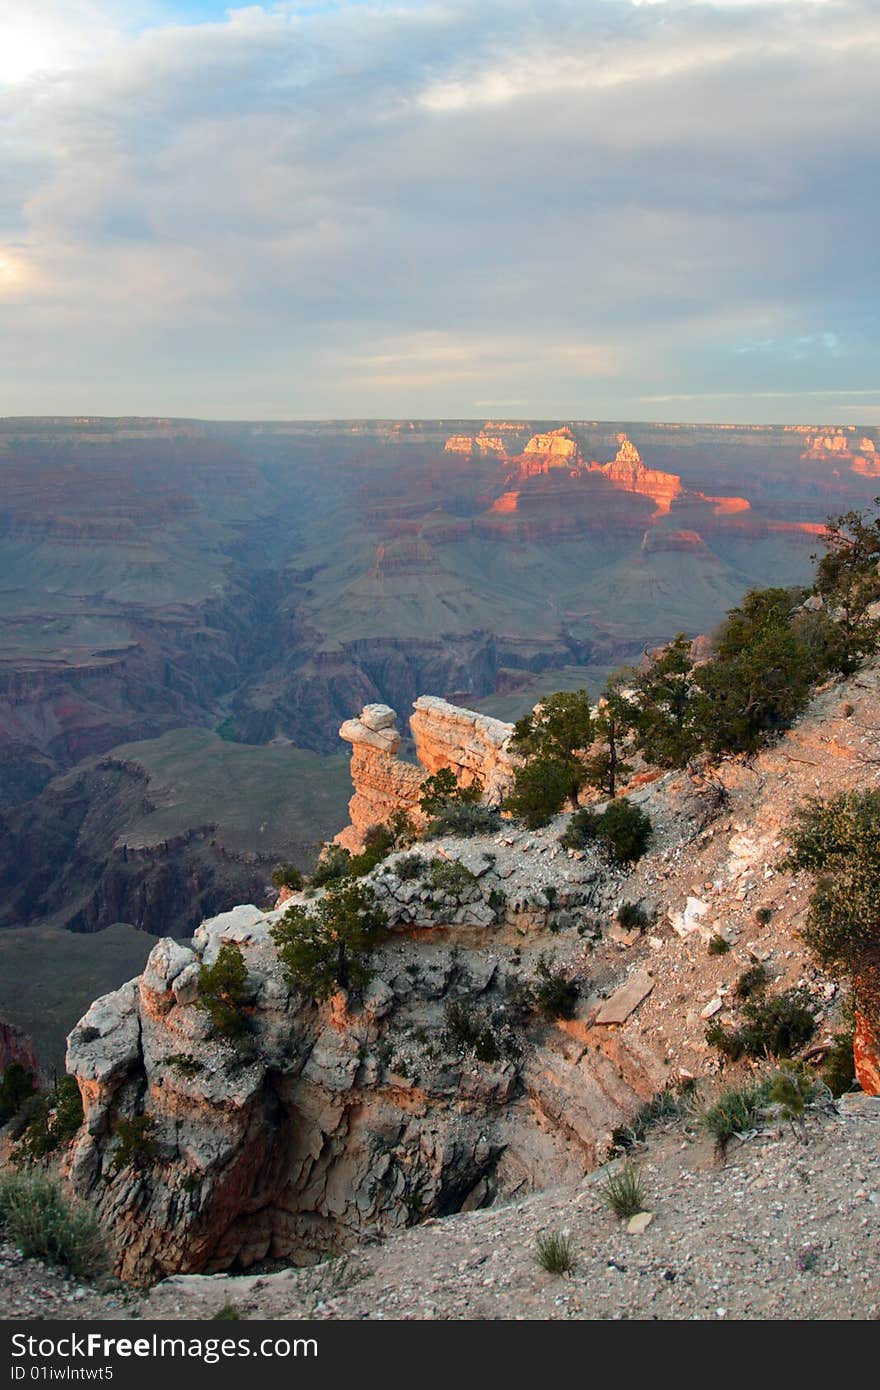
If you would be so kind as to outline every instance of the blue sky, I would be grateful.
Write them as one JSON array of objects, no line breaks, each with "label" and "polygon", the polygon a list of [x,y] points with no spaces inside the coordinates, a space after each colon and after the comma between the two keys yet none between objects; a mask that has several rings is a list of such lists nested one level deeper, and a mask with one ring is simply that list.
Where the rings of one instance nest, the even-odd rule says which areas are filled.
[{"label": "blue sky", "polygon": [[880,7],[872,0],[410,0],[222,6],[205,0],[5,0],[0,11],[0,413],[143,413],[218,417],[495,416],[874,423],[880,414],[876,132]]}]

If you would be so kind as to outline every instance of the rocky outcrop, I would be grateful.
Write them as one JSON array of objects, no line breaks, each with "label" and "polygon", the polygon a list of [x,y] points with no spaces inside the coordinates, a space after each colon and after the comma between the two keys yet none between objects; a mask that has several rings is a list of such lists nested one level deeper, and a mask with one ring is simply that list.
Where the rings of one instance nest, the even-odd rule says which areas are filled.
[{"label": "rocky outcrop", "polygon": [[372,826],[387,824],[396,812],[407,813],[418,828],[426,820],[418,805],[420,786],[426,776],[449,767],[464,786],[479,782],[486,804],[498,804],[512,783],[513,761],[509,746],[514,726],[434,697],[422,696],[415,701],[410,723],[419,766],[397,758],[402,738],[396,727],[396,713],[388,705],[367,704],[358,718],[344,722],[339,731],[340,737],[352,744],[351,773],[355,791],[349,804],[350,824],[335,840],[355,853],[363,847],[365,832]]},{"label": "rocky outcrop", "polygon": [[[453,942],[392,940],[374,955],[375,973],[357,1009],[341,993],[320,1007],[291,994],[283,983],[269,933],[276,914],[242,906],[201,926],[188,949],[166,938],[154,947],[142,976],[94,1003],[69,1038],[67,1066],[80,1083],[86,1120],[68,1163],[71,1187],[96,1209],[115,1246],[117,1271],[126,1279],[146,1283],[168,1273],[247,1267],[264,1257],[306,1262],[331,1249],[336,1253],[363,1235],[486,1204],[498,1195],[578,1175],[595,1160],[612,1128],[632,1116],[641,1097],[599,1053],[568,1063],[550,1039],[527,1067],[508,1020],[505,979],[490,941],[463,954]],[[208,1015],[196,1006],[200,965],[213,963],[223,942],[237,942],[247,963],[250,1033],[242,1046],[212,1040]],[[484,1020],[494,1042],[482,1062],[444,1034],[444,1010],[449,1002],[460,1002],[468,1016]],[[119,1122],[143,1114],[151,1120],[149,1143],[124,1166],[117,1163]]]},{"label": "rocky outcrop", "polygon": [[621,433],[617,436],[619,448],[615,457],[610,463],[601,466],[601,470],[616,487],[650,497],[657,505],[656,517],[669,513],[673,501],[682,493],[681,479],[676,475],[645,467],[638,451],[626,435]]},{"label": "rocky outcrop", "polygon": [[17,1063],[36,1078],[40,1076],[40,1068],[33,1042],[24,1031],[0,1018],[0,1075],[11,1063]]}]

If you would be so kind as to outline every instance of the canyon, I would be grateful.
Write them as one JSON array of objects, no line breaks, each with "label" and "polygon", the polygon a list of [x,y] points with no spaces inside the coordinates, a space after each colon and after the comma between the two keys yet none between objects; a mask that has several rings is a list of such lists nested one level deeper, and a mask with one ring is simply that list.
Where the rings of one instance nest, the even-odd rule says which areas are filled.
[{"label": "canyon", "polygon": [[[873,787],[880,777],[880,665],[874,660],[853,678],[829,681],[788,734],[752,759],[729,759],[708,778],[677,771],[635,781],[627,794],[649,814],[654,828],[648,852],[633,868],[613,867],[593,849],[566,850],[558,842],[566,814],[533,833],[509,822],[493,833],[463,840],[443,835],[423,849],[441,863],[460,863],[469,874],[453,893],[410,876],[401,853],[392,854],[367,877],[388,916],[388,937],[373,950],[373,973],[360,1002],[341,990],[321,1004],[290,991],[280,971],[271,932],[292,899],[266,910],[246,903],[204,922],[186,946],[165,938],[154,945],[142,976],[94,1002],[69,1037],[68,1062],[83,1095],[86,1119],[68,1162],[70,1186],[97,1208],[114,1241],[119,1272],[146,1284],[173,1273],[246,1269],[262,1262],[308,1263],[437,1217],[473,1211],[553,1186],[573,1186],[605,1159],[613,1130],[630,1122],[644,1100],[684,1079],[723,1083],[720,1059],[704,1038],[706,1020],[735,1015],[734,981],[747,966],[761,961],[777,990],[796,985],[809,992],[820,1038],[830,1038],[841,1021],[839,988],[808,957],[798,932],[810,890],[809,878],[780,866],[786,824],[795,808],[821,784],[823,791]],[[248,1038],[238,1045],[212,1037],[209,1017],[197,1004],[200,969],[216,960],[223,943],[236,943],[247,965]],[[579,986],[573,1017],[528,1020],[516,1011],[517,988],[548,960]],[[151,1117],[150,1151],[135,1165],[116,1165],[119,1123],[141,1113]],[[431,702],[421,710],[444,729],[446,766],[457,756],[450,736],[477,728],[477,714]],[[390,711],[366,710],[359,731],[387,737],[352,741],[392,760],[396,751]],[[614,919],[623,901],[642,903],[652,923],[644,932],[625,930]],[[452,1020],[465,1016],[476,1031],[457,1034]],[[484,773],[498,748],[484,743]],[[493,1045],[475,1046],[487,1030]]]},{"label": "canyon", "polygon": [[[276,859],[312,864],[319,840],[339,830],[351,792],[335,730],[367,704],[407,711],[426,691],[488,719],[515,720],[549,690],[586,686],[596,695],[608,672],[679,630],[706,633],[750,585],[805,580],[827,514],[870,502],[877,431],[866,427],[701,427],[581,421],[377,421],[211,424],[192,420],[56,418],[0,420],[0,873],[3,931],[54,931],[59,957],[73,962],[79,937],[129,924],[144,934],[144,958],[153,932],[187,938],[201,919],[263,892]],[[21,1024],[15,988],[0,980],[0,1009]],[[400,729],[402,764],[417,758],[412,729]]]}]

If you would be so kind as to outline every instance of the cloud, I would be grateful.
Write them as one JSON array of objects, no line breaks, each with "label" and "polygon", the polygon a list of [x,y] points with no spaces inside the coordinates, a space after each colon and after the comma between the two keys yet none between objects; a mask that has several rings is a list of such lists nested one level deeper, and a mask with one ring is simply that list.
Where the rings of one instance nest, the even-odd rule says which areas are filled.
[{"label": "cloud", "polygon": [[877,185],[875,116],[880,17],[872,0],[759,0],[706,4],[690,0],[543,0],[322,5],[180,6],[72,0],[42,5],[37,33],[29,0],[7,0],[0,29],[0,257],[0,412],[147,411],[216,415],[479,414],[486,399],[517,399],[521,413],[637,417],[649,405],[723,395],[741,419],[778,392],[779,414],[813,411],[812,390],[876,389],[880,351],[875,308]]}]

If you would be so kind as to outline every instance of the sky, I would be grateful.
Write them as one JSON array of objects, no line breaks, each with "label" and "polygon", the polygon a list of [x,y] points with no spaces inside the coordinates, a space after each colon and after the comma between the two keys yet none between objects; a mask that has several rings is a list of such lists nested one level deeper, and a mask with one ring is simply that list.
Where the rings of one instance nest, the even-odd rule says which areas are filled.
[{"label": "sky", "polygon": [[129,414],[238,419],[379,417],[592,419],[873,424],[880,422],[879,3],[869,0],[353,0],[232,6],[199,0],[6,0],[0,5],[0,415]]}]

